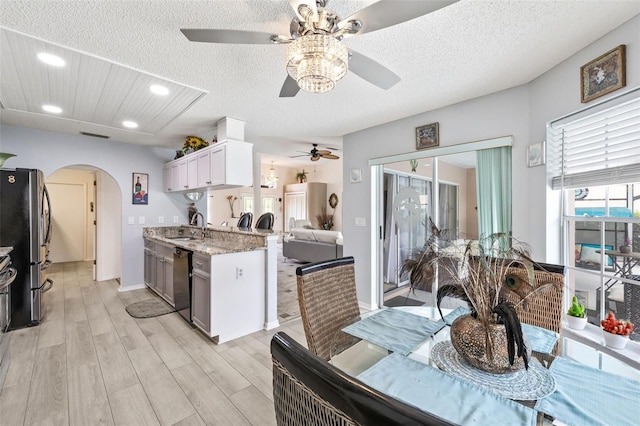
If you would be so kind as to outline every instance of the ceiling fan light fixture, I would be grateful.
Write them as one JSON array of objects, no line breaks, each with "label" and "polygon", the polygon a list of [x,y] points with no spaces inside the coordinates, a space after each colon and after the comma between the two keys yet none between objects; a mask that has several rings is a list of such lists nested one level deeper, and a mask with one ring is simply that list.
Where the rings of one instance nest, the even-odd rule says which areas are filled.
[{"label": "ceiling fan light fixture", "polygon": [[331,36],[322,34],[309,34],[296,39],[288,45],[287,54],[287,70],[289,74],[298,84],[301,89],[313,93],[324,93],[333,89],[336,82],[343,78],[348,69],[348,50],[338,40]]}]

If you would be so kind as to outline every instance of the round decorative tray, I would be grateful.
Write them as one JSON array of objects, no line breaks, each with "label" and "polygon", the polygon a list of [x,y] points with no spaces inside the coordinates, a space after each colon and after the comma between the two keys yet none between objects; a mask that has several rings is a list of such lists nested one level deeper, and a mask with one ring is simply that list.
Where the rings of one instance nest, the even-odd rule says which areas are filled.
[{"label": "round decorative tray", "polygon": [[535,359],[530,360],[528,370],[523,369],[516,372],[504,374],[494,374],[477,369],[466,362],[458,353],[449,340],[437,344],[432,348],[431,358],[439,368],[484,388],[489,391],[513,400],[537,400],[547,396],[555,390],[556,386],[555,380],[548,369],[544,367]]}]

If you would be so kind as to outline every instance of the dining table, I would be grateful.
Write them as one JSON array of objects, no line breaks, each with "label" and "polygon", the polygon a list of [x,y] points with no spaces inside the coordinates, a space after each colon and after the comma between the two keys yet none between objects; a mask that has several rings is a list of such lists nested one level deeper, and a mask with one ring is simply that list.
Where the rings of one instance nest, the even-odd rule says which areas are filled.
[{"label": "dining table", "polygon": [[[569,336],[526,324],[522,324],[528,347],[533,350],[528,369],[505,374],[493,374],[482,371],[470,365],[457,353],[450,340],[450,326],[455,318],[470,312],[466,308],[442,309],[442,316],[435,306],[405,306],[365,312],[341,325],[339,331],[332,337],[330,362],[345,373],[384,393],[457,424],[528,425],[640,425],[640,370],[626,365],[620,366],[620,359],[598,351],[597,348],[584,346]],[[598,361],[593,361],[596,352]]]}]

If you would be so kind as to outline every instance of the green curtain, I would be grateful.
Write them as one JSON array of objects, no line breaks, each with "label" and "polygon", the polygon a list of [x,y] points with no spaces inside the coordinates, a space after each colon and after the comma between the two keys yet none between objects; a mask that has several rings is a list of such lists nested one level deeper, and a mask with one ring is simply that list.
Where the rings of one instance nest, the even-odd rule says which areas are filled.
[{"label": "green curtain", "polygon": [[511,236],[512,224],[512,190],[511,147],[502,147],[477,151],[476,178],[478,205],[478,213],[479,235],[484,237],[497,233],[504,233]]}]

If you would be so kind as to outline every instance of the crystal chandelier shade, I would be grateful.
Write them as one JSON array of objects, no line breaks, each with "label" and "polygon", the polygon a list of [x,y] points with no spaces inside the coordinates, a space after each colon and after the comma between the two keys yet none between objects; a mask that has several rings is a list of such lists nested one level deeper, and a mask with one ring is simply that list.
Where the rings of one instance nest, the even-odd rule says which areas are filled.
[{"label": "crystal chandelier shade", "polygon": [[335,83],[345,75],[348,69],[348,50],[334,37],[322,34],[309,34],[296,39],[288,45],[287,54],[287,72],[298,84],[301,89],[313,93],[322,93],[330,91],[335,87]]}]

